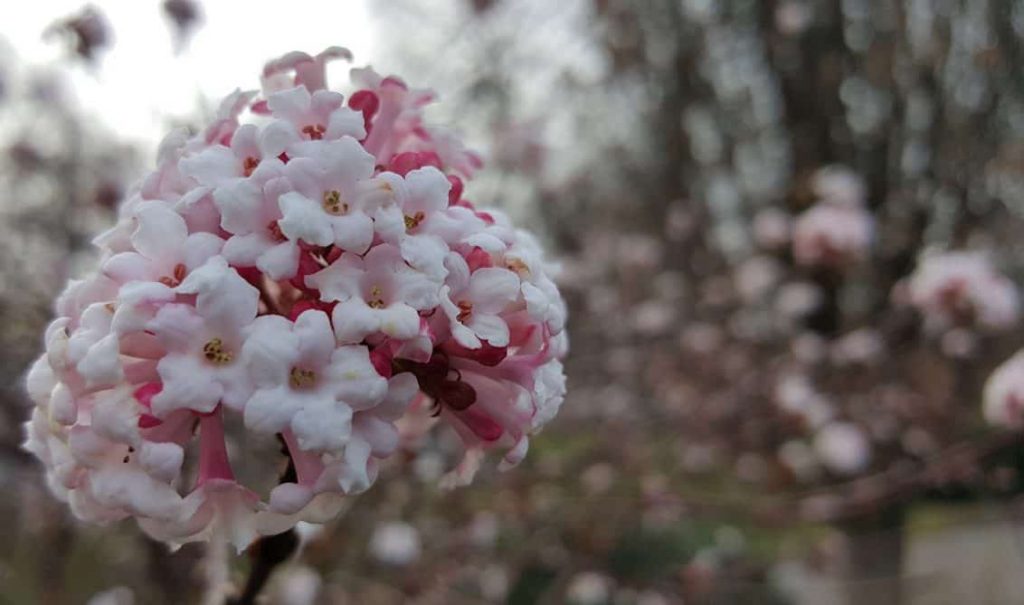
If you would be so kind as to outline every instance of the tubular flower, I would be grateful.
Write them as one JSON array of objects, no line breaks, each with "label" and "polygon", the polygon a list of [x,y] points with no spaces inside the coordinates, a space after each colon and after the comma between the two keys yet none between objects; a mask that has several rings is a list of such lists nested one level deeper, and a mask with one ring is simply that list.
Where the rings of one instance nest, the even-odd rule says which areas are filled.
[{"label": "tubular flower", "polygon": [[[462,196],[464,183],[481,164],[456,138],[423,122],[423,109],[433,95],[367,69],[352,70],[356,90],[347,96],[326,89],[325,62],[349,57],[346,50],[334,47],[314,57],[297,51],[266,64],[260,92],[236,91],[223,102],[212,124],[194,136],[175,130],[159,147],[156,169],[135,186],[120,206],[118,223],[95,240],[102,258],[94,274],[71,282],[55,303],[56,317],[44,335],[46,351],[29,370],[25,384],[35,407],[25,427],[25,448],[45,463],[48,485],[82,519],[104,523],[133,516],[152,537],[175,544],[226,534],[240,550],[261,535],[279,533],[301,521],[323,522],[337,512],[342,497],[368,489],[401,440],[396,423],[426,406],[462,438],[467,453],[456,474],[468,481],[486,448],[503,448],[506,467],[523,459],[531,436],[556,414],[564,396],[565,307],[535,239],[495,210],[480,210]],[[272,490],[246,486],[236,478],[236,469],[253,462],[236,446],[243,442],[281,448],[289,467]]]}]

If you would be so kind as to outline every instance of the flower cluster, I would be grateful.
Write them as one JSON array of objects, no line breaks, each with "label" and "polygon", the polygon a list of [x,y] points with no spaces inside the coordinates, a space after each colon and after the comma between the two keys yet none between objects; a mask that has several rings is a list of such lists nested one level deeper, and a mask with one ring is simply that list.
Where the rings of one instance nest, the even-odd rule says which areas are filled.
[{"label": "flower cluster", "polygon": [[[224,531],[240,549],[259,535],[280,532],[301,520],[322,521],[335,514],[341,497],[367,489],[377,476],[379,461],[393,453],[401,440],[395,423],[414,407],[426,407],[457,431],[475,461],[483,448],[504,448],[504,464],[515,464],[527,453],[528,437],[556,414],[564,396],[565,306],[532,236],[514,228],[501,212],[479,209],[463,197],[463,183],[481,163],[455,137],[424,124],[422,111],[432,94],[364,68],[351,70],[356,90],[347,98],[325,87],[325,62],[349,54],[334,47],[317,56],[293,52],[265,66],[261,93],[236,91],[224,101],[213,123],[195,136],[173,131],[160,146],[157,167],[124,200],[117,225],[96,239],[103,257],[97,273],[69,284],[56,303],[57,316],[45,334],[46,351],[29,372],[26,385],[36,406],[27,425],[26,448],[45,462],[49,484],[82,519],[104,522],[133,516],[153,537],[177,544]],[[248,442],[279,442],[289,461],[278,485],[263,495],[235,479],[232,430],[242,431]]]},{"label": "flower cluster", "polygon": [[840,269],[866,257],[874,236],[874,223],[870,213],[865,206],[866,195],[864,184],[858,176],[843,167],[824,167],[813,175],[812,188],[818,199],[817,203],[797,217],[792,228],[793,257],[799,265]]},{"label": "flower cluster", "polygon": [[985,254],[974,252],[948,252],[925,255],[905,284],[905,299],[923,314],[927,323],[936,329],[977,326],[995,330],[1007,328],[1016,323],[1019,315],[1019,295],[1013,282],[998,272]]}]

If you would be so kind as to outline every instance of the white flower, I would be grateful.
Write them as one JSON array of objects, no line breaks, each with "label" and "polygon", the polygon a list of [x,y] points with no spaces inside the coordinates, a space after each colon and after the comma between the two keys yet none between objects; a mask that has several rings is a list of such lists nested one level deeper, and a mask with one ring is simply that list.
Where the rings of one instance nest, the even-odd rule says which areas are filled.
[{"label": "white flower", "polygon": [[587,571],[576,574],[570,580],[566,593],[566,598],[571,605],[598,605],[609,601],[613,590],[614,584],[612,579],[600,573]]},{"label": "white flower", "polygon": [[520,290],[520,281],[516,273],[503,268],[485,267],[470,273],[468,265],[460,255],[454,254],[448,256],[449,277],[441,290],[441,307],[449,319],[453,337],[460,345],[472,349],[480,348],[482,340],[495,347],[506,347],[509,342],[509,327],[499,314],[517,300]]},{"label": "white flower", "polygon": [[497,264],[514,272],[520,277],[522,285],[522,293],[530,318],[544,322],[553,334],[561,333],[565,326],[567,310],[564,302],[550,274],[559,270],[543,261],[541,247],[534,237],[528,233],[520,230],[515,232],[514,242],[498,257],[502,260]]},{"label": "white flower", "polygon": [[989,377],[985,385],[983,395],[983,411],[986,421],[991,424],[1005,428],[1018,429],[1024,426],[1024,353],[1019,352],[999,366]]},{"label": "white flower", "polygon": [[74,334],[67,340],[67,361],[75,365],[78,372],[85,380],[85,387],[90,388],[101,386],[111,386],[123,379],[123,370],[119,356],[120,352],[118,334],[110,332],[113,316],[112,305],[108,303],[93,303],[82,313],[79,325]]},{"label": "white flower", "polygon": [[272,145],[272,141],[268,140],[267,132],[252,124],[244,124],[234,131],[230,145],[215,145],[205,148],[196,154],[182,159],[180,164],[183,174],[193,178],[201,185],[215,188],[235,184],[252,176],[264,160],[274,161],[284,150]]},{"label": "white flower", "polygon": [[284,171],[294,190],[281,194],[278,199],[282,216],[278,224],[281,231],[288,239],[318,246],[336,245],[343,249],[361,254],[366,251],[373,239],[373,220],[364,210],[366,196],[380,186],[368,180],[373,174],[373,159],[354,138],[346,137],[339,140],[306,145],[302,149],[303,155],[290,160]]},{"label": "white flower", "polygon": [[379,332],[396,339],[410,339],[418,334],[420,323],[419,310],[425,310],[437,305],[440,284],[407,266],[398,249],[388,243],[373,247],[363,258],[347,252],[328,267],[306,279],[307,285],[319,289],[322,301],[339,301],[333,312],[334,329],[339,341],[345,343],[359,342],[370,335]]},{"label": "white flower", "polygon": [[830,165],[817,170],[811,178],[811,186],[814,193],[825,202],[849,206],[862,206],[866,200],[867,190],[865,182],[859,175],[847,167],[840,165]]},{"label": "white flower", "polygon": [[531,421],[533,430],[538,430],[556,416],[564,400],[566,392],[566,379],[561,362],[555,358],[538,368],[535,382],[533,395],[537,408]]},{"label": "white flower", "polygon": [[298,268],[300,248],[298,242],[287,238],[281,231],[279,223],[282,216],[278,203],[281,194],[290,190],[290,183],[282,177],[283,165],[278,159],[264,161],[250,178],[237,181],[219,188],[213,193],[213,200],[220,214],[219,219],[221,227],[232,234],[225,244],[222,253],[227,262],[244,267],[255,267],[272,279],[284,279],[294,276]]},{"label": "white flower", "polygon": [[852,475],[863,471],[870,462],[871,454],[871,446],[866,436],[860,428],[853,423],[836,421],[826,425],[817,432],[814,439],[814,449],[823,465],[832,472],[843,475]]},{"label": "white flower", "polygon": [[284,152],[292,156],[293,146],[302,141],[333,140],[343,137],[361,139],[366,136],[363,119],[359,113],[342,105],[344,99],[341,94],[326,90],[316,90],[311,94],[305,85],[273,93],[268,96],[267,105],[276,119],[265,128],[261,142],[274,157]]},{"label": "white flower", "polygon": [[420,540],[418,531],[411,525],[399,522],[390,522],[376,527],[370,539],[369,549],[372,556],[380,562],[392,565],[407,565],[419,558],[421,550]]},{"label": "white flower", "polygon": [[135,601],[134,595],[130,588],[119,586],[96,594],[91,597],[86,605],[133,605]]},{"label": "white flower", "polygon": [[320,311],[307,311],[299,316],[294,323],[280,316],[265,316],[257,319],[252,325],[243,351],[256,388],[244,411],[246,426],[262,432],[275,433],[291,428],[302,450],[341,450],[351,436],[353,410],[367,409],[379,403],[388,392],[387,380],[378,374],[370,361],[366,347],[349,345],[336,348],[335,342],[327,315]]},{"label": "white flower", "polygon": [[152,399],[153,411],[159,418],[179,409],[187,409],[201,413],[211,413],[221,401],[232,408],[241,409],[251,393],[252,388],[245,365],[240,358],[245,336],[239,326],[220,322],[215,318],[204,315],[191,306],[182,304],[170,304],[161,308],[149,327],[168,352],[156,366],[164,389]]},{"label": "white flower", "polygon": [[392,173],[385,173],[381,175],[392,195],[393,203],[381,208],[375,220],[377,232],[384,241],[398,245],[405,260],[413,267],[428,274],[437,279],[443,279],[446,273],[443,264],[448,248],[446,242],[458,241],[472,231],[478,231],[483,228],[483,222],[471,215],[460,214],[458,210],[448,208],[448,196],[451,185],[443,173],[431,166],[409,171],[404,178]]},{"label": "white flower", "polygon": [[115,254],[104,262],[103,273],[122,283],[130,281],[155,281],[173,288],[179,285],[192,270],[202,265],[210,258],[219,253],[224,242],[218,237],[209,233],[195,233],[190,235],[184,219],[162,202],[144,202],[138,206],[135,215],[137,226],[130,239],[134,250]]}]

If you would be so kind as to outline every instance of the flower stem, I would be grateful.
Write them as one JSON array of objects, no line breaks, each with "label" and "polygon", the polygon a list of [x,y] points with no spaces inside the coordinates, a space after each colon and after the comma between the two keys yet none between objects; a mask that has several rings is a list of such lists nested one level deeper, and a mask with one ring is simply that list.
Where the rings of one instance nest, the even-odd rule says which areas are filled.
[{"label": "flower stem", "polygon": [[220,605],[223,601],[225,591],[228,586],[229,566],[229,556],[227,538],[225,533],[221,531],[214,531],[207,546],[207,551],[203,561],[203,566],[206,579],[207,593],[203,600],[204,605]]},{"label": "flower stem", "polygon": [[287,560],[297,549],[300,542],[297,533],[292,529],[280,534],[264,537],[255,542],[249,549],[249,553],[252,563],[248,579],[241,595],[236,599],[230,599],[227,605],[253,605],[276,567]]},{"label": "flower stem", "polygon": [[[285,561],[297,551],[299,544],[298,534],[292,528],[285,532],[270,536],[265,536],[256,541],[248,550],[251,561],[250,573],[242,594],[236,599],[228,599],[228,605],[253,605],[276,567]],[[288,465],[280,479],[280,483],[293,482],[297,480],[295,463],[289,452],[286,436],[278,436],[282,444],[282,451],[288,458]]]},{"label": "flower stem", "polygon": [[200,416],[200,453],[198,485],[202,485],[208,481],[218,479],[235,480],[231,467],[226,448],[222,412],[219,406],[210,414]]}]

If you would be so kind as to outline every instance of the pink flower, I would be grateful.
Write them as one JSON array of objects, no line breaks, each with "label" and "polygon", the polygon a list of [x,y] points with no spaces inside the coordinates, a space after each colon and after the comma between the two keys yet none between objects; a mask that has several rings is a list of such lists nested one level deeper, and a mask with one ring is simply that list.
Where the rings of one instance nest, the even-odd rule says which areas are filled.
[{"label": "pink flower", "polygon": [[807,210],[796,219],[793,226],[792,242],[794,259],[801,265],[840,268],[865,258],[873,240],[873,222],[869,213],[863,207],[834,204],[819,204]]},{"label": "pink flower", "polygon": [[1016,323],[1019,315],[1019,293],[1011,281],[999,273],[984,254],[968,252],[950,252],[923,256],[913,274],[904,282],[909,303],[918,308],[932,328],[942,330],[959,325],[974,325],[992,329],[1004,329]]},{"label": "pink flower", "polygon": [[278,199],[282,217],[278,224],[282,234],[290,240],[317,246],[337,245],[339,248],[363,254],[372,243],[374,226],[366,206],[369,195],[382,186],[369,180],[373,173],[373,158],[367,154],[356,140],[347,137],[343,139],[302,147],[303,155],[292,159],[285,167],[284,174],[294,189],[280,195]]},{"label": "pink flower", "polygon": [[342,105],[344,98],[341,94],[326,90],[317,90],[311,93],[304,85],[272,93],[267,100],[267,106],[276,120],[270,123],[263,131],[261,142],[275,156],[281,153],[291,153],[294,146],[304,141],[332,141],[347,136],[361,139],[366,136],[362,114]]},{"label": "pink flower", "polygon": [[[275,84],[282,81],[294,86],[304,86],[307,90],[314,92],[325,88],[327,84],[325,70],[327,62],[338,59],[352,60],[352,53],[347,49],[342,47],[334,46],[326,49],[314,57],[300,51],[292,51],[277,59],[265,64],[261,79],[263,84],[264,93],[269,94],[281,88]],[[290,72],[294,72],[294,78],[287,77]]]},{"label": "pink flower", "polygon": [[449,275],[440,293],[442,310],[448,318],[453,338],[461,345],[470,349],[479,349],[483,341],[494,347],[506,347],[509,343],[509,327],[499,314],[519,298],[521,285],[518,275],[510,270],[494,267],[481,268],[471,273],[464,259],[455,253],[448,257]]},{"label": "pink flower", "polygon": [[115,254],[104,262],[102,270],[106,275],[119,282],[140,281],[155,281],[172,288],[181,284],[189,273],[220,252],[225,241],[210,233],[189,233],[186,223],[182,216],[161,202],[145,202],[137,206],[135,217],[137,226],[130,239],[133,250]]},{"label": "pink flower", "polygon": [[183,174],[192,178],[201,185],[211,187],[218,187],[251,177],[263,160],[276,159],[285,149],[277,142],[272,140],[265,130],[261,132],[259,128],[252,124],[244,124],[234,130],[229,147],[219,144],[211,146],[194,155],[182,159],[180,165]]},{"label": "pink flower", "polygon": [[[224,100],[212,123],[195,136],[176,130],[159,147],[156,169],[132,189],[120,208],[117,224],[95,239],[103,259],[96,273],[68,285],[55,304],[57,317],[45,331],[45,352],[26,375],[26,386],[34,406],[23,445],[46,465],[48,486],[81,518],[102,523],[133,516],[152,537],[174,544],[224,535],[241,550],[258,536],[279,533],[301,521],[325,522],[339,511],[342,499],[370,488],[383,461],[400,447],[399,423],[429,406],[461,435],[467,452],[455,476],[469,480],[487,448],[503,448],[505,466],[517,463],[527,452],[529,437],[554,417],[564,398],[565,306],[535,240],[498,211],[478,209],[462,198],[463,181],[478,163],[456,138],[424,123],[422,108],[433,96],[367,70],[353,72],[360,87],[348,100],[327,88],[323,64],[348,52],[334,47],[315,57],[293,52],[267,65],[262,80],[264,99],[238,89]],[[280,439],[291,470],[264,500],[237,478],[234,465],[259,463],[228,456],[232,417],[240,430]],[[197,461],[195,476],[182,472],[185,459]],[[269,118],[249,124],[246,108]],[[278,467],[246,469],[277,476]]]}]

